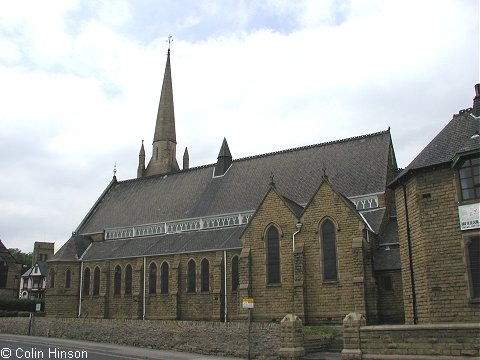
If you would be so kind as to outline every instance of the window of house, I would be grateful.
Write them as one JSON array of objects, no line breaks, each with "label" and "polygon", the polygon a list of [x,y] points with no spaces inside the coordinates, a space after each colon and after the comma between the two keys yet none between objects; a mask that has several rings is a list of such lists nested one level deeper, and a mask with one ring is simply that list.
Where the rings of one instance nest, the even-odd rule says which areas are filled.
[{"label": "window of house", "polygon": [[459,178],[461,193],[461,197],[463,201],[480,198],[480,158],[465,159],[459,169]]},{"label": "window of house", "polygon": [[114,295],[120,295],[121,291],[121,267],[118,265],[117,265],[114,270]]},{"label": "window of house", "polygon": [[277,229],[272,225],[267,231],[267,284],[278,284],[281,282],[280,271],[280,254],[279,233]]},{"label": "window of house", "polygon": [[208,292],[209,290],[209,263],[207,259],[203,259],[201,263],[201,291],[204,292]]},{"label": "window of house", "polygon": [[0,288],[6,288],[8,275],[8,266],[6,262],[4,261],[0,261]]},{"label": "window of house", "polygon": [[90,270],[88,267],[84,270],[83,289],[83,295],[89,296],[90,284]]},{"label": "window of house", "polygon": [[156,294],[156,290],[157,274],[157,267],[155,263],[153,261],[150,265],[149,272],[149,293],[152,294]]},{"label": "window of house", "polygon": [[321,233],[323,269],[323,281],[333,281],[337,280],[337,268],[336,245],[336,231],[333,222],[327,219],[321,226]]},{"label": "window of house", "polygon": [[93,282],[93,294],[94,296],[98,296],[99,295],[100,283],[100,271],[99,267],[95,267],[94,271]]},{"label": "window of house", "polygon": [[468,270],[469,283],[470,291],[470,295],[471,299],[480,299],[480,236],[473,236],[466,239],[466,247]]},{"label": "window of house", "polygon": [[125,295],[131,295],[132,293],[132,266],[129,264],[128,264],[125,269]]},{"label": "window of house", "polygon": [[161,268],[161,293],[163,294],[167,294],[169,291],[169,266],[167,262],[166,261],[162,263]]},{"label": "window of house", "polygon": [[[51,272],[50,270],[50,286],[48,287],[53,288],[55,287],[55,273],[53,269]],[[34,282],[35,284],[35,281]]]},{"label": "window of house", "polygon": [[393,291],[393,286],[392,277],[388,275],[386,275],[382,277],[382,286],[383,290],[389,292]]},{"label": "window of house", "polygon": [[65,275],[65,288],[70,288],[71,284],[71,270],[69,269],[67,269]]},{"label": "window of house", "polygon": [[231,274],[232,280],[231,278],[232,284],[232,291],[237,291],[239,284],[239,261],[238,256],[234,256],[232,259],[232,265]]},{"label": "window of house", "polygon": [[187,288],[187,292],[194,293],[196,290],[196,267],[195,262],[192,258],[188,263],[187,274],[187,283],[188,281]]}]

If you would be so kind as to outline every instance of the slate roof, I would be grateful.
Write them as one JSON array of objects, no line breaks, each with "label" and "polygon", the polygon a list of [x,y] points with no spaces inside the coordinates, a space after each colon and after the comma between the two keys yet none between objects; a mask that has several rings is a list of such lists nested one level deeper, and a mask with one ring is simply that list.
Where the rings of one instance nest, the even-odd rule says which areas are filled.
[{"label": "slate roof", "polygon": [[127,239],[111,240],[99,242],[93,242],[88,251],[82,259],[86,261],[100,259],[117,259],[122,258],[173,254],[232,249],[242,248],[240,236],[246,226],[233,226],[235,227],[222,228],[162,235],[145,237],[138,237]]},{"label": "slate roof", "polygon": [[386,209],[387,208],[378,208],[378,209],[363,211],[361,214],[370,226],[374,233],[378,234],[380,232],[382,223]]},{"label": "slate roof", "polygon": [[75,261],[79,259],[91,243],[91,240],[89,236],[76,235],[72,235],[72,237],[56,252],[54,256],[46,262],[53,261]]},{"label": "slate roof", "polygon": [[230,168],[223,177],[212,178],[215,164],[164,175],[160,175],[112,183],[95,205],[90,214],[79,227],[77,233],[82,234],[100,233],[106,228],[137,225],[223,214],[256,210],[268,189],[271,173],[275,175],[275,184],[280,193],[297,204],[303,205],[307,203],[320,184],[323,173],[322,168],[325,167],[330,181],[337,191],[348,197],[376,193],[381,193],[385,191],[389,147],[391,147],[390,130],[382,132],[326,143],[234,160]]},{"label": "slate roof", "polygon": [[381,247],[375,250],[374,255],[374,270],[378,271],[391,270],[396,270],[401,269],[400,254],[400,250],[398,246],[390,246],[388,251],[386,247]]},{"label": "slate roof", "polygon": [[480,119],[471,116],[471,108],[470,111],[462,111],[451,120],[424,149],[418,155],[391,183],[390,186],[395,186],[401,178],[405,177],[417,170],[451,162],[455,155],[461,152],[476,150],[480,149],[480,141],[478,137],[471,137],[479,133],[480,125]]},{"label": "slate roof", "polygon": [[30,267],[22,276],[23,278],[27,278],[31,276],[41,276],[45,277],[47,273],[48,267],[47,263],[42,261],[41,263],[40,261],[36,263],[38,266],[40,271],[40,275],[32,275],[32,274],[34,267],[35,266]]}]

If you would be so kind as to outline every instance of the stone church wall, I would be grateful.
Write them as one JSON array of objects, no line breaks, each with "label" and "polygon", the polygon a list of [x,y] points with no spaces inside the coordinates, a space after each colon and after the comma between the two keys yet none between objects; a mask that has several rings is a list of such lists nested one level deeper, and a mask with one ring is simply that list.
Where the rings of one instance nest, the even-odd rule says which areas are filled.
[{"label": "stone church wall", "polygon": [[[402,279],[400,270],[389,270],[385,271],[377,271],[378,297],[378,302],[380,318],[379,319],[380,323],[387,324],[400,324],[404,323],[404,310],[402,292]],[[386,289],[382,286],[384,282],[383,277],[391,277],[392,289]]]},{"label": "stone church wall", "polygon": [[[364,225],[353,213],[328,184],[324,183],[319,189],[304,213],[302,230],[298,236],[298,241],[304,243],[305,253],[305,305],[306,323],[311,324],[330,322],[340,323],[345,315],[355,309],[364,314],[366,310],[365,293],[364,246],[368,246],[364,241]],[[320,226],[325,219],[329,219],[335,224],[336,230],[337,261],[338,277],[336,281],[323,281],[323,274],[320,232]]]}]

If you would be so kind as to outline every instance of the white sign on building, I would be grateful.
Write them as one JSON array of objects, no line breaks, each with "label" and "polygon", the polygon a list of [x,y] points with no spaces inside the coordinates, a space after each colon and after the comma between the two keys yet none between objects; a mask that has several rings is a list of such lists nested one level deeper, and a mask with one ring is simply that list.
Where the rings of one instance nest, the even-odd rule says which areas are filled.
[{"label": "white sign on building", "polygon": [[461,230],[467,230],[480,228],[480,204],[476,203],[476,204],[463,205],[458,207],[459,214],[460,226]]}]

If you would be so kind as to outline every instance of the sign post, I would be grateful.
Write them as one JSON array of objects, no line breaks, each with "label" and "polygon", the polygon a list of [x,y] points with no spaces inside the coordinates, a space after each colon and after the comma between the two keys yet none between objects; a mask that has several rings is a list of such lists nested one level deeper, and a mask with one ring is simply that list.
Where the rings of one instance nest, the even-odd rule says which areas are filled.
[{"label": "sign post", "polygon": [[251,336],[251,311],[254,307],[254,302],[253,298],[244,298],[242,302],[242,304],[243,308],[248,310],[248,359],[250,360],[251,358],[251,340],[250,342]]}]

